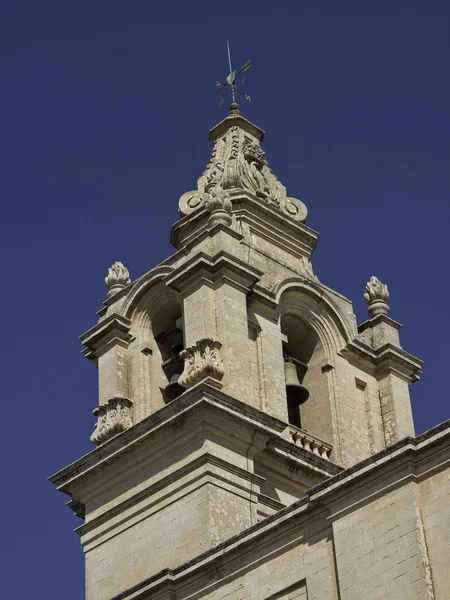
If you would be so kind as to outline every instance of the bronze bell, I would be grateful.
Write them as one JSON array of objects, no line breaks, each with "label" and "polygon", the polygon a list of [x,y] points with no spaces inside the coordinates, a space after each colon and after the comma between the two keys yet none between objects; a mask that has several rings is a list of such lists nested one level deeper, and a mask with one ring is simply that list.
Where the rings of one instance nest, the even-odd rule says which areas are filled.
[{"label": "bronze bell", "polygon": [[179,373],[175,373],[172,375],[168,384],[164,389],[164,393],[167,399],[167,400],[171,401],[175,399],[182,394],[185,390],[178,382],[181,372]]},{"label": "bronze bell", "polygon": [[284,364],[286,389],[288,408],[288,418],[290,423],[300,428],[301,426],[299,406],[307,401],[310,392],[303,386],[301,384],[298,377],[297,368],[293,361],[289,359],[286,359]]},{"label": "bronze bell", "polygon": [[183,371],[183,361],[179,355],[183,348],[182,344],[176,343],[171,346],[171,350],[172,358],[165,362],[163,366],[166,365],[166,373],[169,379],[169,382],[164,391],[167,400],[172,401],[180,395],[186,390],[177,382]]},{"label": "bronze bell", "polygon": [[181,330],[177,328],[160,336],[161,343],[165,343],[166,347],[170,345],[170,357],[161,365],[169,381],[164,390],[164,395],[168,401],[172,401],[182,394],[186,390],[177,382],[183,371],[184,363],[180,357],[180,353],[183,348],[182,335],[183,335]]}]

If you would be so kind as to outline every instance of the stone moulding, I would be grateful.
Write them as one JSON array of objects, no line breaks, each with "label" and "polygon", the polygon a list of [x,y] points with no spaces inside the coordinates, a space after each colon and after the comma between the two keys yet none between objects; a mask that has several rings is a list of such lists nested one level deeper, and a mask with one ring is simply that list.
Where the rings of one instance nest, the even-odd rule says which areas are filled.
[{"label": "stone moulding", "polygon": [[222,363],[220,355],[221,342],[209,338],[205,338],[198,341],[195,345],[185,349],[180,353],[180,357],[185,360],[184,369],[179,379],[179,383],[182,387],[189,388],[195,385],[204,379],[211,378],[220,381],[224,374]]},{"label": "stone moulding", "polygon": [[93,410],[93,414],[99,418],[94,431],[90,438],[92,442],[98,445],[103,443],[118,434],[132,426],[132,418],[131,413],[132,401],[125,397],[114,397],[104,404]]}]

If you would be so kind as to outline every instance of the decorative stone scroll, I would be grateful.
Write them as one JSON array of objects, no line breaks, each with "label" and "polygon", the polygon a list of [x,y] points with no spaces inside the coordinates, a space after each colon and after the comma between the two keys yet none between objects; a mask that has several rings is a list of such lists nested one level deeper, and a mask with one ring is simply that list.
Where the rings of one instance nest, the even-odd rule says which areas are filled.
[{"label": "decorative stone scroll", "polygon": [[115,294],[122,289],[131,282],[128,269],[120,262],[116,262],[109,268],[107,277],[105,279],[106,284],[109,289],[108,294],[108,298]]},{"label": "decorative stone scroll", "polygon": [[307,207],[299,200],[287,196],[286,188],[277,178],[268,165],[265,153],[260,145],[263,132],[242,117],[238,111],[232,111],[229,117],[221,124],[220,131],[216,127],[212,132],[215,145],[209,162],[204,172],[197,182],[197,190],[185,193],[179,200],[179,210],[180,216],[188,215],[204,207],[208,199],[207,190],[218,186],[221,190],[242,190],[250,193],[272,208],[281,212],[292,219],[301,222],[305,221],[307,216]]},{"label": "decorative stone scroll", "polygon": [[365,289],[364,298],[368,305],[368,310],[369,314],[372,318],[379,315],[388,315],[390,311],[387,301],[389,300],[389,294],[388,287],[384,284],[376,277],[372,276],[367,284]]},{"label": "decorative stone scroll", "polygon": [[92,442],[98,445],[103,443],[118,434],[132,426],[132,420],[131,411],[132,403],[128,398],[122,397],[114,397],[104,404],[93,410],[93,414],[99,418],[94,431],[90,438]]},{"label": "decorative stone scroll", "polygon": [[305,257],[301,257],[300,262],[300,268],[303,274],[307,277],[316,281],[318,281],[318,277],[314,274],[312,264],[310,260],[309,260]]},{"label": "decorative stone scroll", "polygon": [[208,188],[207,187],[205,202],[204,204],[206,209],[210,214],[208,224],[212,227],[218,224],[222,224],[230,226],[232,222],[232,204],[228,193],[219,186],[213,186]]},{"label": "decorative stone scroll", "polygon": [[220,353],[221,343],[210,338],[205,338],[198,341],[194,346],[187,348],[180,353],[180,357],[185,360],[184,369],[178,381],[181,386],[188,389],[204,379],[209,377],[220,381],[224,374]]}]

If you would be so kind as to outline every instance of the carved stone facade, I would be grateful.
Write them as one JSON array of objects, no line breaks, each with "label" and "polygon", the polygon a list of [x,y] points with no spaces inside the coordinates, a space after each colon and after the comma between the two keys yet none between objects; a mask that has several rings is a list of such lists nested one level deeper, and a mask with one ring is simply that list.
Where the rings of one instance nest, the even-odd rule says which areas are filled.
[{"label": "carved stone facade", "polygon": [[[263,131],[242,116],[234,104],[229,116],[211,130],[212,157],[195,190],[181,196],[180,218],[172,227],[171,240],[178,252],[131,283],[128,272],[119,262],[112,266],[106,281],[109,291],[96,324],[81,337],[85,356],[99,367],[98,421],[91,439],[98,447],[51,478],[56,487],[73,498],[68,505],[86,520],[77,530],[86,554],[86,600],[366,600],[393,599],[448,600],[450,555],[450,421],[415,438],[408,386],[421,377],[421,361],[401,348],[400,325],[389,316],[387,287],[372,276],[364,294],[371,318],[358,325],[350,300],[326,286],[314,275],[312,257],[319,235],[306,224],[306,205],[290,196],[272,172],[262,147]],[[285,361],[290,362],[291,379],[286,379]]]}]

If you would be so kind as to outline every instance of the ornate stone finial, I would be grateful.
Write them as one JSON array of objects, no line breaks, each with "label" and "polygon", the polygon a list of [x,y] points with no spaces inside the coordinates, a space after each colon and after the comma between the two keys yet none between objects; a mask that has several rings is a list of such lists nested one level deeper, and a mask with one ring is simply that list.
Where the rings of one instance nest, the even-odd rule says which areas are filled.
[{"label": "ornate stone finial", "polygon": [[189,388],[208,377],[220,381],[224,374],[222,363],[219,352],[223,344],[210,338],[205,338],[198,341],[194,346],[187,348],[180,353],[180,357],[185,361],[183,372],[179,378],[178,383],[185,388]]},{"label": "ornate stone finial", "polygon": [[197,183],[197,189],[183,194],[179,201],[179,213],[181,217],[189,215],[204,208],[206,193],[212,186],[218,186],[229,193],[232,201],[241,193],[247,194],[260,203],[294,221],[305,222],[307,215],[307,209],[303,202],[287,195],[286,188],[277,178],[269,166],[265,153],[261,146],[264,132],[240,115],[235,103],[232,103],[230,115],[210,131],[210,140],[215,143],[210,160]]},{"label": "ornate stone finial", "polygon": [[108,298],[115,294],[122,289],[131,282],[128,269],[120,262],[116,262],[109,268],[107,277],[105,279],[106,284],[109,289],[108,294]]},{"label": "ornate stone finial", "polygon": [[372,318],[379,315],[388,315],[390,311],[387,301],[389,300],[389,294],[388,287],[384,284],[376,277],[372,276],[366,286],[364,296],[365,301],[369,305],[368,310],[369,314]]},{"label": "ornate stone finial", "polygon": [[230,105],[230,115],[240,115],[239,104],[236,102],[232,102]]},{"label": "ornate stone finial", "polygon": [[219,186],[213,185],[207,188],[205,193],[204,206],[210,214],[208,224],[212,227],[218,224],[222,224],[230,226],[232,222],[232,205],[229,194]]}]

